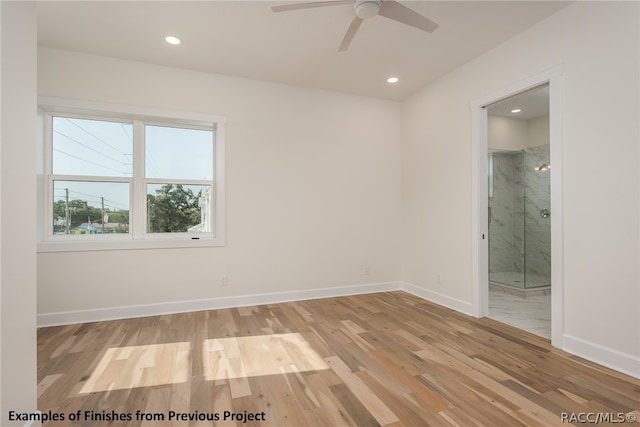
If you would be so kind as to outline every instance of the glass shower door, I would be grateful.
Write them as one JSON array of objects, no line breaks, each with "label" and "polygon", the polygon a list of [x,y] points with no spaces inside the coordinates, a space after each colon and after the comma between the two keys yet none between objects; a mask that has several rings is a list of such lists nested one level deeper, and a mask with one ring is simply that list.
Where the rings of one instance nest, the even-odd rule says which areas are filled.
[{"label": "glass shower door", "polygon": [[525,213],[524,170],[523,163],[524,153],[520,151],[502,151],[492,153],[491,170],[492,174],[489,204],[489,282],[525,290],[525,243],[524,229]]},{"label": "glass shower door", "polygon": [[491,169],[489,209],[489,282],[522,290],[551,286],[550,225],[551,220],[549,146],[545,145],[524,150],[495,152],[491,154]]},{"label": "glass shower door", "polygon": [[527,149],[524,157],[525,175],[524,221],[525,275],[525,288],[530,289],[551,286],[551,234],[550,177],[551,171],[549,145],[544,145]]}]

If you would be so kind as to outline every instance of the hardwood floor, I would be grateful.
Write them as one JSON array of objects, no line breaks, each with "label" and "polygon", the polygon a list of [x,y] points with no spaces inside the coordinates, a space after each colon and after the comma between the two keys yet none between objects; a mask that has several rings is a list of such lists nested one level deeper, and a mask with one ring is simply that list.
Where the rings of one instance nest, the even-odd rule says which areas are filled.
[{"label": "hardwood floor", "polygon": [[[45,328],[38,330],[38,406],[41,411],[61,414],[65,419],[44,424],[54,426],[395,426],[554,426],[585,413],[605,413],[617,420],[619,414],[640,418],[640,381],[552,348],[548,341],[489,319],[478,320],[432,304],[401,291],[364,295]],[[79,421],[70,421],[80,411]],[[219,419],[206,421],[207,416]]]}]

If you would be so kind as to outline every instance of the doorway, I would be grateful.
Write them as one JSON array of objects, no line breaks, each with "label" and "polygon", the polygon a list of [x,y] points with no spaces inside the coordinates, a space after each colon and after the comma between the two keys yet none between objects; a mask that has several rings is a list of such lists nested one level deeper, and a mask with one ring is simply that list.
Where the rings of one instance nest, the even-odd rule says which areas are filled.
[{"label": "doorway", "polygon": [[489,307],[488,317],[540,336],[547,339],[551,339],[551,232],[550,179],[551,173],[549,130],[549,85],[545,84],[487,106],[488,156],[488,253]]},{"label": "doorway", "polygon": [[[473,238],[472,255],[474,272],[473,283],[473,311],[478,318],[490,316],[490,282],[500,285],[523,299],[546,293],[550,325],[545,336],[555,347],[562,347],[563,325],[563,244],[562,233],[563,223],[562,200],[562,74],[560,68],[555,68],[497,91],[471,104],[472,122],[473,189],[472,194],[472,220]],[[490,149],[489,139],[489,122],[498,110],[498,105],[509,109],[507,115],[518,108],[509,105],[509,100],[518,100],[519,96],[535,94],[536,90],[546,91],[548,114],[548,144],[547,155],[539,148],[535,148],[535,142],[520,147],[513,138],[504,141]],[[548,199],[529,203],[529,213],[526,208],[526,197],[522,196],[523,205],[520,213],[513,208],[510,213],[492,211],[488,208],[497,209],[498,200],[491,206],[489,194],[497,189],[490,181],[498,177],[489,175],[490,165],[493,174],[497,166],[523,170],[530,167],[529,180],[547,179],[549,188]],[[511,242],[521,243],[521,257],[498,262],[497,251],[518,252],[513,246],[490,249],[490,218],[494,221],[504,220],[505,216],[512,221],[522,219],[523,226],[519,236],[511,234]],[[545,221],[549,231],[548,252],[544,252],[541,247],[531,251],[527,261],[527,241],[531,244],[542,243],[535,234],[537,225],[530,223],[527,240],[525,218],[532,221],[534,213],[540,217],[540,222]],[[536,258],[540,256],[548,261],[547,267],[541,266]],[[526,192],[526,176],[522,175],[518,179],[523,182]],[[526,134],[526,126],[521,126],[521,134]],[[494,244],[497,236],[494,228]],[[517,273],[512,275],[494,273]],[[509,309],[514,310],[513,302]]]}]

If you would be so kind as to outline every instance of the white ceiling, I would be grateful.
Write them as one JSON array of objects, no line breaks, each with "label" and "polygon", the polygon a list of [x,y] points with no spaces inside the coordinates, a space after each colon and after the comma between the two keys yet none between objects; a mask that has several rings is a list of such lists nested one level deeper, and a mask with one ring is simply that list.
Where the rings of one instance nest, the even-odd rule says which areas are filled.
[{"label": "white ceiling", "polygon": [[[38,3],[38,37],[39,45],[214,73],[237,76],[388,99],[401,100],[437,78],[487,51],[565,6],[569,2],[549,1],[400,1],[405,5],[435,21],[440,26],[432,35],[377,15],[363,23],[348,51],[338,52],[338,47],[353,17],[353,8],[348,5],[299,10],[274,14],[270,6],[288,3],[280,1],[72,1],[68,2],[46,1]],[[178,35],[184,42],[179,46],[170,46],[163,39],[168,34]],[[397,75],[401,81],[393,86],[385,82],[389,75]]]},{"label": "white ceiling", "polygon": [[[516,95],[503,100],[489,106],[488,111],[488,115],[494,115],[525,120],[531,120],[549,114],[549,86],[545,85]],[[519,109],[522,111],[515,113],[511,112],[515,109]]]}]

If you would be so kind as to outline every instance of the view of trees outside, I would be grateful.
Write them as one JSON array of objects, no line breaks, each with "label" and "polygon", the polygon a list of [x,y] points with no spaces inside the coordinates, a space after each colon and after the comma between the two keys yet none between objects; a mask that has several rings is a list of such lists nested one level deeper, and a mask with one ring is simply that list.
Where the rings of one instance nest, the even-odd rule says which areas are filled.
[{"label": "view of trees outside", "polygon": [[[200,186],[194,186],[175,184],[153,184],[148,186],[147,203],[147,232],[152,233],[179,232],[186,232],[201,223],[201,200],[202,190]],[[60,199],[54,202],[53,210],[54,224],[54,234],[96,234],[129,233],[129,210],[120,209],[116,210],[93,206],[86,200],[76,199],[68,200]]]},{"label": "view of trees outside", "polygon": [[[202,191],[200,190],[196,195],[192,186],[185,186],[178,184],[166,184],[164,185],[149,185],[147,197],[147,232],[152,233],[177,232],[186,232],[191,228],[197,225],[201,222],[201,210],[199,201]],[[155,194],[150,194],[153,189]]]}]

